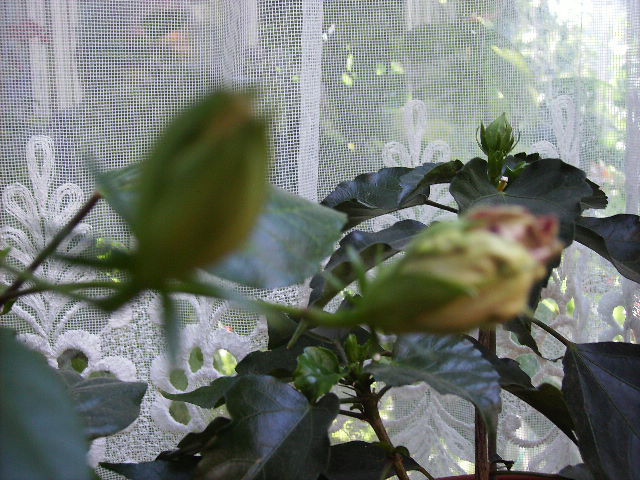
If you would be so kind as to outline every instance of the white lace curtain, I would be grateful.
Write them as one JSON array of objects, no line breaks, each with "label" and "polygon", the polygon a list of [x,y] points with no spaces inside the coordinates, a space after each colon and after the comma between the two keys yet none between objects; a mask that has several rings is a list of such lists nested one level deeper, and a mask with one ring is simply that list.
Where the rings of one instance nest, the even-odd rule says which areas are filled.
[{"label": "white lace curtain", "polygon": [[[585,170],[610,195],[608,213],[640,213],[640,2],[636,0],[285,0],[13,0],[0,5],[2,90],[0,242],[16,265],[24,267],[91,194],[92,180],[88,160],[107,170],[139,160],[166,120],[187,102],[214,87],[258,87],[261,106],[272,117],[272,182],[312,200],[322,199],[339,181],[386,166],[414,166],[423,162],[459,158],[465,161],[478,153],[474,129],[505,111],[521,135],[520,148],[560,158]],[[164,399],[157,391],[188,391],[232,370],[233,361],[266,344],[265,322],[221,303],[188,296],[180,299],[184,328],[179,369],[167,368],[153,295],[148,296],[109,317],[62,297],[37,294],[19,301],[1,322],[18,330],[22,339],[56,365],[64,352],[75,351],[83,375],[109,374],[150,383],[140,419],[123,433],[93,443],[90,461],[143,461],[172,446],[186,432],[202,429],[216,413]],[[640,336],[639,289],[589,252],[573,246],[545,294],[548,320],[578,341],[635,340]],[[468,403],[439,395],[422,385],[393,390],[384,416],[395,442],[404,445],[436,475],[462,473],[472,468],[473,416]],[[541,416],[507,394],[500,427],[499,453],[519,468],[553,472],[580,459],[570,441]],[[61,248],[69,252],[86,248],[80,237],[87,233],[129,246],[130,238],[123,225],[104,205],[100,205]],[[536,381],[560,382],[561,366],[541,360],[506,334],[499,336],[499,349],[517,359]],[[92,272],[66,268],[52,259],[39,272],[51,281],[66,282],[91,278]],[[332,429],[335,441],[372,437],[352,419],[341,418]],[[377,229],[404,217],[430,221],[437,213],[430,207],[377,219],[364,227]],[[307,291],[303,287],[255,293],[281,301],[303,302]],[[559,356],[556,345],[539,337],[547,357]],[[452,200],[444,190],[433,199],[446,203]]]}]

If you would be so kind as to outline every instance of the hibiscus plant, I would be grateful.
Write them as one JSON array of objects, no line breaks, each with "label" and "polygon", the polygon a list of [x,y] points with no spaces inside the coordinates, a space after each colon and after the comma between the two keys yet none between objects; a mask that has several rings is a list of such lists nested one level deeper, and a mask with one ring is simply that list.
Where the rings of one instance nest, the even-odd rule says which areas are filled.
[{"label": "hibiscus plant", "polygon": [[[640,283],[640,221],[636,215],[584,216],[585,210],[606,208],[607,196],[583,171],[556,158],[512,152],[517,142],[505,115],[478,130],[478,143],[486,158],[380,169],[341,183],[318,205],[268,184],[268,147],[266,122],[252,113],[251,95],[218,92],[190,107],[168,126],[146,158],[133,167],[96,174],[96,193],[25,271],[17,270],[4,256],[0,267],[15,277],[0,293],[5,315],[20,297],[43,291],[69,296],[111,312],[149,290],[159,297],[170,357],[175,359],[180,341],[174,294],[181,293],[222,298],[267,319],[269,332],[269,349],[251,353],[236,365],[234,375],[220,377],[194,391],[162,394],[167,398],[209,409],[226,406],[225,414],[214,418],[202,432],[189,433],[170,451],[158,452],[154,461],[101,465],[130,479],[374,480],[392,477],[432,478],[429,465],[417,463],[405,446],[394,444],[380,413],[381,403],[392,388],[424,382],[441,394],[457,395],[476,410],[476,476],[481,479],[511,463],[495,455],[495,437],[502,390],[508,391],[544,415],[578,446],[585,464],[566,468],[559,478],[636,479],[640,468],[640,345],[620,342],[574,343],[536,316],[540,295],[564,250],[576,240],[611,262],[624,278]],[[85,378],[74,371],[72,357],[55,371],[4,328],[0,334],[2,366],[0,458],[2,478],[84,479],[93,476],[85,461],[88,440],[118,432],[134,422],[148,386],[107,377]],[[107,248],[97,240],[92,254],[74,258],[55,253],[60,243],[98,201],[105,201],[126,221],[137,243],[133,249]],[[542,355],[530,331],[540,328],[566,347],[562,362],[564,377],[561,388],[547,383],[537,386],[516,360],[496,356],[495,329],[507,330],[535,355]],[[38,266],[51,255],[70,265],[109,273],[104,281],[53,286],[38,277]],[[267,290],[309,282],[308,303],[302,306],[272,302],[239,293],[230,283]],[[424,205],[450,212],[450,218],[427,225],[408,218],[376,232],[369,227],[373,218]],[[376,442],[353,441],[331,444],[329,430],[339,414],[371,426]],[[430,200],[431,186],[446,183],[457,207]]]}]

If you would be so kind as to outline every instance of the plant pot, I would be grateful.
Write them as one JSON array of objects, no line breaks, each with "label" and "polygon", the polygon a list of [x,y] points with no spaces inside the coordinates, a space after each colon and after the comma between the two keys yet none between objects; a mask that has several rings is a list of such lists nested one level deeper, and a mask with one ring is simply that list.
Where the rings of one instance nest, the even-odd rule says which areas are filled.
[{"label": "plant pot", "polygon": [[[536,480],[545,479],[568,480],[567,478],[559,475],[528,472],[496,472],[490,475],[490,480]],[[471,475],[452,476],[440,478],[436,480],[475,480],[475,474],[469,474]]]}]

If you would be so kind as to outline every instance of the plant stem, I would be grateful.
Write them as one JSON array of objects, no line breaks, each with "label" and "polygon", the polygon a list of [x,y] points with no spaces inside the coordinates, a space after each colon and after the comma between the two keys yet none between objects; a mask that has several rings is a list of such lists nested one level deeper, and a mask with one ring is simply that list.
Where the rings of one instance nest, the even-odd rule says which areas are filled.
[{"label": "plant stem", "polygon": [[12,292],[8,291],[0,296],[0,305],[2,305],[8,301],[24,296],[30,295],[47,291],[68,295],[78,290],[93,288],[116,289],[120,287],[116,282],[103,281],[83,282],[64,284],[52,284],[38,281],[38,285],[25,289]]},{"label": "plant stem", "polygon": [[[476,407],[475,414],[475,476],[476,480],[489,480],[489,476],[491,471],[491,465],[490,460],[496,452],[495,435],[490,435],[484,421]],[[494,354],[496,350],[495,330],[480,329],[478,338],[478,342]]]},{"label": "plant stem", "polygon": [[430,480],[436,480],[434,476],[429,473],[425,468],[418,464],[417,465],[417,470]]},{"label": "plant stem", "polygon": [[454,213],[460,212],[456,209],[440,203],[432,201],[428,199],[424,201],[425,204],[431,206]]},{"label": "plant stem", "polygon": [[[370,424],[380,441],[392,447],[393,445],[380,416],[378,408],[378,400],[377,396],[371,392],[370,384],[356,386],[356,392],[359,397],[363,399],[362,403],[364,420]],[[398,452],[392,453],[392,462],[397,475],[400,480],[410,480],[403,463],[402,455]]]},{"label": "plant stem", "polygon": [[341,409],[339,411],[340,414],[354,418],[365,421],[365,419],[363,415],[359,413]]},{"label": "plant stem", "polygon": [[[101,193],[95,192],[85,203],[80,209],[41,251],[26,269],[25,273],[32,274],[46,259],[50,255],[57,249],[62,242],[84,218],[93,208],[102,197]],[[2,307],[7,300],[14,298],[8,295],[16,293],[28,278],[28,277],[21,273],[8,288],[0,298],[0,307]]]},{"label": "plant stem", "polygon": [[352,397],[350,398],[343,398],[339,399],[341,405],[342,404],[358,404],[362,403],[362,399],[358,397]]},{"label": "plant stem", "polygon": [[554,329],[543,322],[535,318],[531,318],[531,322],[547,332],[567,347],[568,347],[573,343],[563,336]]},{"label": "plant stem", "polygon": [[298,324],[288,343],[286,347],[288,349],[292,349],[295,345],[299,339],[307,330],[311,328],[309,321],[303,318]]},{"label": "plant stem", "polygon": [[490,469],[490,465],[488,457],[488,446],[487,429],[481,416],[476,409],[475,416],[475,480],[489,480]]},{"label": "plant stem", "polygon": [[393,387],[389,385],[385,385],[380,391],[376,393],[378,400],[379,400],[383,397],[386,392],[392,388]]}]

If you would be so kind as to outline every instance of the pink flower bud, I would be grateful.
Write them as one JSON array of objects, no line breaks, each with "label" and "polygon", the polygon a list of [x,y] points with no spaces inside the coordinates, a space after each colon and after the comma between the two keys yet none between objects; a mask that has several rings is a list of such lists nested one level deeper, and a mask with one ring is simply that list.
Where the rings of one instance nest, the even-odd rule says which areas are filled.
[{"label": "pink flower bud", "polygon": [[428,228],[413,241],[404,257],[379,273],[363,294],[362,302],[352,310],[353,320],[379,327],[389,332],[403,332],[422,331],[438,333],[462,332],[479,327],[507,321],[526,310],[531,288],[546,275],[546,263],[561,252],[562,245],[557,238],[558,224],[554,217],[536,216],[519,207],[493,207],[477,208],[457,221],[439,223]]}]

